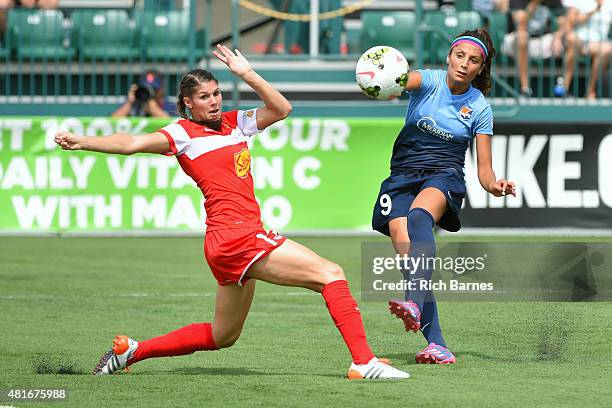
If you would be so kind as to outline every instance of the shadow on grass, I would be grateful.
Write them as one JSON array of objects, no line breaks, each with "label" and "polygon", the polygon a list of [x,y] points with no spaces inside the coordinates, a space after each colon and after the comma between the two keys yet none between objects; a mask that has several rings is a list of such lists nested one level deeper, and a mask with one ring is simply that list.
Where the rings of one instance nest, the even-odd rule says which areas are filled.
[{"label": "shadow on grass", "polygon": [[455,356],[459,359],[460,357],[467,356],[474,357],[483,360],[497,361],[506,362],[510,362],[514,363],[523,361],[527,361],[523,358],[512,358],[496,355],[487,354],[473,351],[460,351],[455,353]]},{"label": "shadow on grass", "polygon": [[136,368],[129,374],[134,375],[157,375],[155,376],[164,375],[192,375],[215,376],[264,376],[287,375],[286,373],[272,373],[237,367],[190,367],[186,368],[178,368],[170,370],[157,370],[143,371],[139,372]]},{"label": "shadow on grass", "polygon": [[[483,360],[506,362],[516,362],[527,361],[525,358],[510,358],[503,356],[494,355],[471,351],[456,351],[452,350],[458,361],[464,357],[474,357]],[[415,353],[387,354],[389,353],[380,356],[390,359],[391,365],[398,364],[417,365],[415,358],[416,351]]]},{"label": "shadow on grass", "polygon": [[387,359],[389,360],[391,365],[403,365],[405,364],[412,365],[416,364],[415,359],[415,355],[416,351],[413,353],[408,352],[402,353],[381,353],[376,357]]}]

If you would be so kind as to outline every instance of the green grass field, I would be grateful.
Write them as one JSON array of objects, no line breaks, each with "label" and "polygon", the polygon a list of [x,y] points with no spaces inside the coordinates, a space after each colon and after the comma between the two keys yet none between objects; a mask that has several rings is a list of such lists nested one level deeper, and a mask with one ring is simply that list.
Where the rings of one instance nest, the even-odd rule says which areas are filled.
[{"label": "green grass field", "polygon": [[[389,315],[384,302],[361,302],[360,306],[371,346],[378,355],[390,358],[396,367],[410,371],[411,380],[386,382],[350,382],[344,378],[351,358],[327,312],[321,296],[304,290],[258,283],[253,307],[240,340],[230,349],[173,358],[147,360],[133,367],[131,373],[97,378],[89,374],[101,354],[109,347],[114,334],[124,333],[138,339],[146,339],[197,321],[211,321],[216,283],[203,260],[202,238],[0,238],[0,388],[68,388],[69,400],[49,404],[0,401],[0,405],[20,407],[80,407],[119,406],[130,407],[260,406],[264,407],[365,406],[473,407],[486,406],[610,406],[612,399],[612,347],[612,303],[479,303],[449,302],[439,304],[446,339],[459,361],[454,366],[421,366],[414,364],[414,353],[426,344],[420,334],[406,334],[400,322]],[[354,292],[359,292],[361,238],[298,238],[300,242],[343,265]]]}]

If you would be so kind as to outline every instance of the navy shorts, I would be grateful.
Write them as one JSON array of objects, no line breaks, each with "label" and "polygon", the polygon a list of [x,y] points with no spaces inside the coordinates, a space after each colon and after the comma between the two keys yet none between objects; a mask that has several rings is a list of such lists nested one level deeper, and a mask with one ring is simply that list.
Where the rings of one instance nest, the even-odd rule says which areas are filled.
[{"label": "navy shorts", "polygon": [[419,192],[430,186],[441,191],[447,199],[447,208],[437,225],[448,231],[455,232],[461,228],[459,215],[463,200],[466,194],[466,188],[463,173],[453,168],[436,170],[418,169],[410,169],[400,174],[392,175],[383,181],[373,210],[372,223],[372,228],[388,236],[390,235],[388,224],[394,218],[407,217],[413,201]]}]

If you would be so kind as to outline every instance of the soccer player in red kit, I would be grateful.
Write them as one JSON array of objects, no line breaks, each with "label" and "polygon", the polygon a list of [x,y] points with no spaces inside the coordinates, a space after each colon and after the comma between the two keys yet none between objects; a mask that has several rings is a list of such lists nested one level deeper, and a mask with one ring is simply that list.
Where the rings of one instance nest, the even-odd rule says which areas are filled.
[{"label": "soccer player in red kit", "polygon": [[77,136],[68,132],[58,132],[54,140],[65,150],[85,150],[126,155],[141,152],[175,155],[181,167],[196,183],[204,195],[207,218],[204,252],[208,263],[218,283],[213,323],[195,323],[158,337],[138,342],[126,336],[117,336],[111,349],[103,355],[93,374],[112,374],[144,359],[183,355],[205,350],[216,350],[232,346],[238,339],[252,302],[256,280],[287,286],[303,287],[321,293],[329,311],[352,356],[352,363],[348,372],[349,379],[392,379],[409,378],[408,373],[396,369],[376,358],[368,345],[359,309],[349,290],[342,268],[305,247],[276,233],[264,231],[260,218],[260,209],[255,199],[250,166],[251,161],[247,142],[259,131],[288,116],[292,109],[288,101],[252,69],[249,63],[237,49],[233,52],[221,44],[213,54],[258,94],[264,105],[254,110],[221,112],[222,97],[217,80],[208,71],[197,69],[184,74],[179,85],[178,110],[183,119],[149,135],[137,136],[115,134],[104,137]]}]

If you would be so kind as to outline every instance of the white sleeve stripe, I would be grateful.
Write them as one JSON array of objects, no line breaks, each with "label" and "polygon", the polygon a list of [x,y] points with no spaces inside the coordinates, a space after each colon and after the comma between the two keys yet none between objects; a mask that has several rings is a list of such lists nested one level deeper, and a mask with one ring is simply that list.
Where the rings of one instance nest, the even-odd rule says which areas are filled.
[{"label": "white sleeve stripe", "polygon": [[[246,136],[251,136],[259,132],[257,125],[257,109],[252,109],[248,111],[243,111],[239,110],[237,113],[237,126],[242,132]],[[246,112],[252,112],[252,115],[249,117]]]},{"label": "white sleeve stripe", "polygon": [[193,139],[189,150],[186,154],[189,159],[194,160],[200,156],[215,150],[225,147],[242,143],[246,141],[245,138],[238,137],[239,132],[235,130],[232,135],[220,136],[213,136],[197,137]]},{"label": "white sleeve stripe", "polygon": [[174,141],[177,151],[176,155],[180,155],[184,153],[186,149],[191,143],[191,139],[184,128],[178,123],[174,123],[161,128],[164,130],[171,136]]}]

